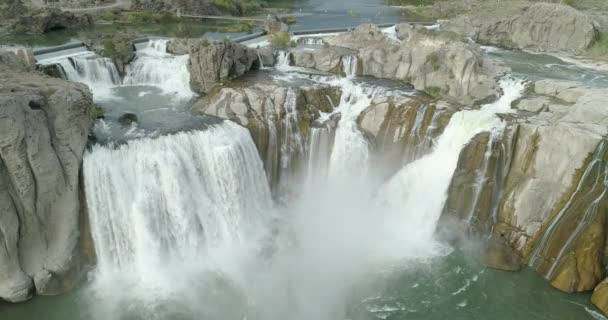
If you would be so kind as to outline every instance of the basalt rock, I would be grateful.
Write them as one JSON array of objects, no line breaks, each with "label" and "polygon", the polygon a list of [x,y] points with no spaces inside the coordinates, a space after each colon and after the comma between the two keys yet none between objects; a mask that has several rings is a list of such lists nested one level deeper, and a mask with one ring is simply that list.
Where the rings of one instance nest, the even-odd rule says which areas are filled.
[{"label": "basalt rock", "polygon": [[134,46],[132,42],[136,35],[122,32],[106,33],[97,32],[93,34],[87,34],[83,40],[86,46],[91,50],[106,58],[110,58],[115,65],[121,77],[125,75],[126,67],[135,57]]},{"label": "basalt rock", "polygon": [[543,3],[538,3],[525,8],[522,12],[511,16],[496,18],[477,15],[461,16],[442,24],[442,29],[451,31],[471,37],[476,42],[508,48],[525,49],[542,52],[559,52],[582,53],[594,43],[597,37],[597,31],[592,19],[585,14],[567,5]]},{"label": "basalt rock", "polygon": [[243,75],[249,71],[260,66],[259,57],[256,50],[240,44],[226,40],[224,41],[211,41],[196,39],[174,39],[169,42],[167,48],[168,52],[174,54],[189,54],[189,62],[188,67],[190,75],[190,83],[193,90],[198,93],[205,94],[211,92],[215,87],[220,85],[225,81],[237,78]]},{"label": "basalt rock", "polygon": [[336,105],[340,103],[341,91],[337,88],[323,85],[313,84],[296,87],[281,86],[274,82],[257,79],[244,79],[227,83],[223,88],[217,88],[197,102],[194,107],[195,111],[205,114],[233,121],[245,127],[250,131],[264,164],[270,184],[275,188],[282,182],[289,180],[302,173],[302,164],[306,156],[305,145],[314,127],[325,126],[317,121],[321,112],[331,113]]},{"label": "basalt rock", "polygon": [[3,249],[0,253],[0,298],[13,302],[28,300],[34,293],[44,295],[60,294],[76,286],[80,273],[79,240],[79,216],[81,199],[79,195],[79,172],[86,141],[93,124],[92,113],[94,107],[91,94],[86,86],[29,72],[21,71],[0,63],[0,148],[0,231],[0,244]]},{"label": "basalt rock", "polygon": [[[456,235],[466,234],[483,238],[501,238],[501,248],[512,248],[513,252],[531,267],[546,276],[554,287],[567,292],[591,291],[604,277],[603,264],[607,208],[608,144],[604,137],[608,132],[608,112],[605,107],[608,103],[608,94],[602,90],[588,88],[572,83],[544,80],[535,83],[527,93],[515,106],[533,106],[514,115],[504,115],[505,130],[493,134],[481,133],[462,150],[457,168],[454,174],[439,227],[440,234],[450,234],[441,228],[446,228]],[[511,270],[511,265],[501,258],[490,266]],[[489,245],[485,256],[500,256],[495,246]]]},{"label": "basalt rock", "polygon": [[369,107],[362,112],[357,121],[360,129],[365,133],[374,148],[373,153],[375,158],[372,162],[378,164],[376,169],[381,170],[384,176],[389,176],[393,174],[406,163],[416,160],[432,150],[434,139],[442,134],[456,108],[451,107],[444,103],[437,103],[425,96],[415,96],[407,97],[392,96],[388,97],[380,97],[373,99]]},{"label": "basalt rock", "polygon": [[[429,92],[435,96],[465,104],[481,103],[493,99],[498,96],[497,84],[494,78],[494,71],[487,66],[477,45],[455,35],[451,33],[429,31],[423,28],[412,28],[407,31],[407,41],[394,40],[385,35],[377,26],[368,24],[358,26],[354,31],[324,39],[328,44],[337,47],[345,47],[355,51],[358,64],[356,74],[394,80],[401,80],[411,84],[417,89]],[[400,30],[405,30],[405,26],[400,26]],[[405,39],[404,31],[400,37]]]}]

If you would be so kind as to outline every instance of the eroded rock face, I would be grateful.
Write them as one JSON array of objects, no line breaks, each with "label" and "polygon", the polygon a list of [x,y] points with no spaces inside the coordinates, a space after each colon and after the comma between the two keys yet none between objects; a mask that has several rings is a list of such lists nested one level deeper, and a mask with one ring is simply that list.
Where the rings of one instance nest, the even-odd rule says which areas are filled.
[{"label": "eroded rock face", "polygon": [[136,38],[136,36],[132,34],[123,32],[105,33],[97,32],[93,34],[88,34],[86,39],[82,39],[87,48],[106,58],[110,58],[116,67],[121,76],[125,76],[126,67],[135,57],[135,52],[132,40]]},{"label": "eroded rock face", "polygon": [[79,220],[80,204],[78,176],[86,141],[93,122],[92,116],[93,104],[91,94],[86,86],[32,73],[21,72],[0,63],[0,244],[5,250],[0,251],[0,298],[13,302],[25,301],[34,293],[44,295],[62,293],[73,287],[79,277]]},{"label": "eroded rock face", "polygon": [[[493,137],[481,134],[463,149],[452,183],[440,225],[440,229],[447,226],[455,234],[489,235],[493,238],[501,238],[503,248],[508,247],[527,264],[546,276],[554,287],[567,292],[591,291],[604,277],[602,261],[604,254],[606,221],[606,178],[608,174],[608,144],[604,138],[608,130],[608,112],[605,107],[608,103],[608,94],[602,90],[585,88],[577,84],[544,80],[536,83],[526,96],[515,104],[516,108],[526,105],[525,113],[504,116],[506,127],[502,133]],[[508,264],[499,263],[491,266],[511,270]],[[485,252],[491,256],[497,253]],[[488,250],[496,250],[488,245]]]},{"label": "eroded rock face", "polygon": [[174,39],[169,42],[167,48],[169,53],[182,55],[189,54],[189,62],[188,67],[191,79],[190,83],[193,90],[198,93],[205,94],[211,92],[212,89],[226,81],[236,78],[244,74],[253,68],[259,67],[259,58],[256,50],[240,44],[229,41],[209,41],[197,39]]},{"label": "eroded rock face", "polygon": [[594,290],[593,294],[591,298],[592,303],[601,310],[604,314],[608,314],[608,279],[604,279]]},{"label": "eroded rock face", "polygon": [[453,19],[442,25],[442,29],[459,33],[468,36],[481,43],[510,48],[526,49],[543,52],[559,52],[582,53],[596,41],[597,31],[591,18],[570,6],[557,4],[543,3],[538,3],[524,9],[524,11],[516,15],[497,19],[478,16],[460,17]]},{"label": "eroded rock face", "polygon": [[[405,39],[407,34],[407,41],[395,41],[386,36],[377,26],[368,24],[359,26],[352,32],[326,38],[325,42],[334,47],[345,47],[355,51],[355,53],[338,53],[343,56],[351,55],[358,59],[356,74],[394,80],[401,80],[412,84],[416,89],[423,90],[444,98],[466,104],[478,103],[493,99],[498,96],[497,84],[492,70],[486,67],[478,46],[452,34],[429,31],[423,28],[407,28],[401,24],[399,28],[400,38]],[[300,58],[294,63],[298,66],[326,66],[324,71],[340,70],[335,67],[338,61],[345,61],[336,57],[330,60],[334,63],[320,63],[314,58]],[[310,56],[314,53],[301,53]]]},{"label": "eroded rock face", "polygon": [[[275,191],[281,182],[296,181],[298,175],[302,173],[302,165],[305,159],[307,142],[313,127],[325,125],[316,121],[322,112],[333,112],[334,106],[339,104],[341,93],[339,88],[321,85],[303,85],[299,87],[292,87],[282,86],[274,82],[257,79],[253,80],[246,79],[231,82],[224,87],[216,89],[208,95],[200,99],[194,106],[194,110],[201,113],[233,121],[249,129],[263,161],[269,181]],[[290,186],[284,184],[282,189]]]},{"label": "eroded rock face", "polygon": [[393,96],[389,97],[379,97],[372,100],[371,105],[362,112],[357,121],[360,129],[365,133],[373,148],[375,158],[372,162],[377,164],[376,169],[383,170],[382,175],[387,176],[393,174],[406,163],[410,162],[419,158],[431,151],[435,138],[442,134],[452,115],[457,109],[442,103],[437,103],[425,96],[416,96],[406,97]]}]

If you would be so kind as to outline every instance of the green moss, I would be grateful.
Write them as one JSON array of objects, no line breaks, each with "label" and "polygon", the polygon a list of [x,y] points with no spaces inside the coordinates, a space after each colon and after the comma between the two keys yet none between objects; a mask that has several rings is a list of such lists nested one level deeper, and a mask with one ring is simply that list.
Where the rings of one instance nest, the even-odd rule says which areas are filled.
[{"label": "green moss", "polygon": [[209,47],[210,43],[208,40],[209,39],[203,39],[202,44],[202,46],[206,48],[207,47]]},{"label": "green moss", "polygon": [[438,52],[434,52],[427,56],[426,63],[426,64],[430,65],[433,71],[436,71],[440,69],[440,59],[439,54]]},{"label": "green moss", "polygon": [[564,0],[563,3],[569,6],[570,6],[574,7],[576,3],[576,0]]}]

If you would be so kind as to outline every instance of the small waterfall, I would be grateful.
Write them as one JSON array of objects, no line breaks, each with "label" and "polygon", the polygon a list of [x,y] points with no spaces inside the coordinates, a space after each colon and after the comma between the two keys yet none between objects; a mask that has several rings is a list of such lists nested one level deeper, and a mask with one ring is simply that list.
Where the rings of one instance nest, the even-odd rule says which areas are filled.
[{"label": "small waterfall", "polygon": [[167,53],[167,46],[168,40],[150,40],[146,46],[136,52],[137,57],[127,68],[127,73],[123,83],[126,85],[143,85],[156,86],[162,89],[165,93],[174,95],[179,98],[188,99],[195,96],[190,87],[190,74],[188,70],[188,65],[189,55],[183,55],[177,56]]},{"label": "small waterfall", "polygon": [[349,78],[351,78],[357,75],[357,72],[358,60],[356,56],[347,55],[349,56],[343,56],[342,59],[342,71],[345,76]]},{"label": "small waterfall", "polygon": [[277,56],[276,69],[284,71],[289,71],[291,66],[291,53],[288,51],[278,51]]},{"label": "small waterfall", "polygon": [[228,121],[201,132],[184,132],[155,139],[147,138],[130,142],[115,148],[96,146],[84,156],[84,172],[87,201],[98,260],[98,271],[102,277],[109,274],[124,273],[144,283],[155,285],[166,280],[169,273],[176,274],[167,268],[170,261],[179,261],[183,271],[187,265],[204,262],[203,257],[208,251],[251,241],[265,221],[272,206],[269,188],[254,144],[247,130]]},{"label": "small waterfall", "polygon": [[[608,198],[608,160],[606,160],[608,152],[608,141],[603,139],[594,152],[590,161],[580,179],[575,190],[561,210],[555,215],[539,240],[531,255],[529,265],[539,271],[544,273],[546,278],[552,280],[556,272],[563,262],[565,256],[572,248],[581,234],[601,211],[603,204]],[[566,238],[554,238],[560,235],[567,234]],[[577,227],[572,231],[572,225]]]},{"label": "small waterfall", "polygon": [[121,84],[121,79],[117,69],[111,59],[102,57],[94,53],[87,53],[69,57],[64,57],[53,60],[45,61],[44,64],[56,63],[61,66],[68,80],[86,84],[93,92],[97,98],[102,99],[110,94],[109,89]]},{"label": "small waterfall", "polygon": [[280,188],[285,190],[297,184],[299,177],[298,159],[305,154],[305,148],[303,136],[300,127],[300,119],[297,111],[295,90],[290,88],[287,92],[284,104],[285,117],[281,123],[281,133],[280,150],[281,154],[280,165]]},{"label": "small waterfall", "polygon": [[335,125],[334,121],[330,119],[325,122],[322,126],[316,127],[311,127],[310,132],[307,150],[307,154],[306,179],[305,184],[313,187],[321,183],[320,179],[324,180],[327,176],[328,172],[328,165],[334,141],[335,129]]}]

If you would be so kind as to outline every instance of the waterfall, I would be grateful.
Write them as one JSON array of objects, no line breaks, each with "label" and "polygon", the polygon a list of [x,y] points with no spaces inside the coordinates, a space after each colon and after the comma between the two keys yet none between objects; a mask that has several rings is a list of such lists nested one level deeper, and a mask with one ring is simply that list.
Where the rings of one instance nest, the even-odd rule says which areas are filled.
[{"label": "waterfall", "polygon": [[281,132],[282,132],[280,144],[280,172],[279,176],[280,180],[280,188],[285,190],[297,184],[297,179],[299,178],[298,165],[297,161],[299,157],[305,154],[305,148],[303,136],[300,127],[300,119],[297,111],[296,100],[296,94],[293,88],[287,90],[284,106],[285,116],[281,123]]},{"label": "waterfall", "polygon": [[[407,247],[421,252],[434,249],[428,247],[427,242],[432,238],[445,201],[447,197],[447,192],[453,173],[456,168],[460,152],[464,145],[478,133],[483,131],[500,130],[504,125],[495,113],[510,112],[510,104],[522,94],[525,85],[520,81],[509,79],[501,81],[501,87],[504,93],[500,99],[477,110],[465,110],[454,114],[444,132],[439,138],[433,150],[428,154],[402,168],[379,192],[379,200],[386,213],[385,221],[387,229],[385,233],[389,243],[401,243],[402,248]],[[390,240],[391,236],[399,240]]]},{"label": "waterfall", "polygon": [[51,64],[56,63],[61,66],[68,80],[86,84],[94,94],[96,98],[102,99],[110,96],[110,89],[121,84],[121,79],[117,69],[111,59],[102,57],[92,52],[86,52],[77,55],[55,58],[39,62],[42,64]]},{"label": "waterfall", "polygon": [[276,65],[275,67],[279,70],[284,71],[288,71],[290,70],[291,62],[291,53],[287,51],[279,51],[277,54],[277,60]]},{"label": "waterfall", "polygon": [[127,73],[123,83],[126,85],[143,85],[156,86],[162,89],[165,93],[174,95],[179,98],[188,99],[195,96],[190,87],[190,74],[188,68],[189,55],[172,55],[167,52],[167,46],[168,40],[150,40],[145,46],[136,52],[136,58],[127,68]]},{"label": "waterfall", "polygon": [[168,261],[178,261],[183,266],[199,263],[209,250],[251,242],[260,226],[264,224],[272,205],[270,193],[256,148],[247,130],[228,121],[201,132],[184,132],[155,139],[146,138],[115,147],[94,146],[84,157],[84,171],[86,196],[98,261],[99,276],[124,272],[142,282],[155,284],[166,279]]},{"label": "waterfall", "polygon": [[342,62],[342,71],[346,77],[352,78],[353,77],[357,75],[357,72],[358,60],[356,56],[347,55],[349,56],[344,56],[341,58]]}]

